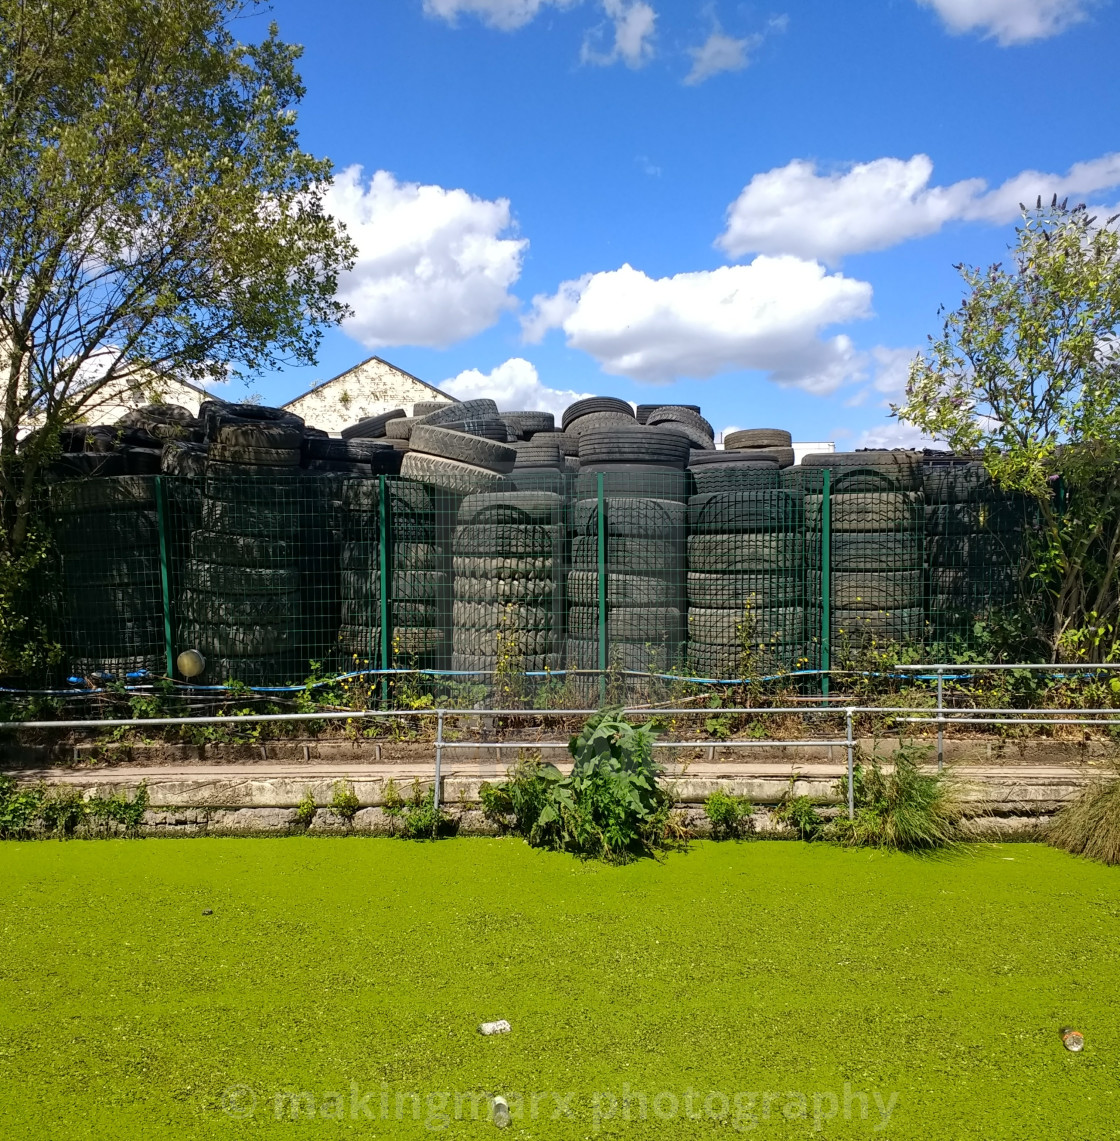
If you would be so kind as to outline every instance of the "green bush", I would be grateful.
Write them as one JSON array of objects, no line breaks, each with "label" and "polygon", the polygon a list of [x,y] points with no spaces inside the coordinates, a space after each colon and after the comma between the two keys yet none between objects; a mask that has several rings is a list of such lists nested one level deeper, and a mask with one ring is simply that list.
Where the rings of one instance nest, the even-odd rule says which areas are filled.
[{"label": "green bush", "polygon": [[87,818],[92,822],[106,828],[113,824],[123,826],[128,833],[133,834],[138,832],[150,803],[146,782],[141,782],[137,789],[134,797],[130,798],[123,793],[115,793],[108,797],[93,796],[87,803]]},{"label": "green bush", "polygon": [[799,838],[810,842],[822,838],[825,832],[826,823],[809,797],[804,795],[794,796],[792,791],[794,782],[791,778],[790,785],[771,814],[775,821],[785,824],[795,831]]},{"label": "green bush", "polygon": [[1120,865],[1120,777],[1109,780],[1097,782],[1083,790],[1075,800],[1061,810],[1048,830],[1046,838],[1051,845],[1110,865]]},{"label": "green bush", "polygon": [[[854,818],[838,817],[830,827],[830,835],[844,845],[856,847],[873,847],[906,851],[945,847],[957,842],[960,810],[955,794],[942,774],[920,772],[916,761],[929,750],[903,744],[891,755],[892,770],[885,772],[880,757],[873,755],[868,765],[858,762],[853,771]],[[847,803],[848,781],[846,775],[837,785],[837,790]]]},{"label": "green bush", "polygon": [[671,795],[658,784],[659,768],[653,758],[654,733],[650,725],[634,726],[623,717],[619,709],[607,708],[592,716],[580,732],[569,740],[569,751],[575,761],[570,775],[564,776],[555,766],[535,760],[520,762],[503,785],[487,791],[483,803],[488,812],[506,819],[507,824],[534,845],[619,862],[663,848],[687,836],[670,814]]},{"label": "green bush", "polygon": [[401,825],[403,837],[409,839],[436,839],[452,830],[452,817],[441,808],[436,807],[434,786],[425,791],[419,780],[414,780],[411,795],[405,799],[399,792],[394,781],[390,779],[386,784],[384,810],[393,821]]},{"label": "green bush", "polygon": [[67,836],[71,835],[87,818],[89,810],[80,790],[72,786],[55,786],[41,803],[40,816],[44,826],[48,831]]},{"label": "green bush", "polygon": [[0,777],[0,839],[18,838],[30,835],[39,816],[46,793],[45,785],[26,786],[18,784],[11,776],[4,775]]},{"label": "green bush", "polygon": [[313,822],[317,812],[317,808],[314,797],[310,789],[306,789],[303,797],[298,804],[295,810],[293,820],[296,825],[305,829],[310,827]]},{"label": "green bush", "polygon": [[332,813],[345,821],[349,826],[360,807],[360,802],[351,785],[343,781],[339,781],[334,783],[332,800],[329,807]]},{"label": "green bush", "polygon": [[739,839],[754,831],[753,814],[754,808],[749,799],[717,790],[708,797],[704,805],[704,811],[711,824],[713,838],[718,839]]}]

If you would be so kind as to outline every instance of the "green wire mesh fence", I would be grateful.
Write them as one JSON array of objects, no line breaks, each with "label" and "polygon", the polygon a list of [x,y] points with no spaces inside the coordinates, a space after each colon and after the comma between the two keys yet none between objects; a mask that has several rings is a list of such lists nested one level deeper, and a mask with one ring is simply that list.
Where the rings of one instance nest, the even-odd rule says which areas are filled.
[{"label": "green wire mesh fence", "polygon": [[698,464],[688,471],[628,464],[587,471],[519,471],[471,494],[400,476],[209,464],[192,475],[130,475],[60,480],[45,490],[55,558],[44,588],[67,675],[79,680],[175,677],[178,654],[192,648],[206,659],[200,685],[299,686],[312,674],[418,672],[440,699],[467,685],[471,701],[510,697],[500,687],[516,678],[522,696],[563,683],[574,701],[606,697],[606,677],[625,679],[623,697],[648,695],[677,678],[721,681],[792,674],[819,688],[814,672],[846,667],[871,648],[932,646],[969,638],[978,621],[1030,603],[1031,502],[999,491],[977,463],[879,451],[872,465],[846,454],[831,467]]}]

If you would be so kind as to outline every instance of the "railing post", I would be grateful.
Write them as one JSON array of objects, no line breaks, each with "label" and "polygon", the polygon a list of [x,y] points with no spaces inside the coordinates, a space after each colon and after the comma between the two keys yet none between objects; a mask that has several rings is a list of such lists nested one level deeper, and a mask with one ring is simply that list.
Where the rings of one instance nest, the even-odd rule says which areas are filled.
[{"label": "railing post", "polygon": [[435,745],[435,766],[433,804],[434,810],[438,812],[440,803],[442,755],[444,723],[444,710],[440,708],[437,712],[437,729]]},{"label": "railing post", "polygon": [[166,671],[168,679],[174,677],[174,656],[167,546],[167,526],[165,496],[165,491],[162,475],[155,475],[154,480],[159,548],[160,569],[164,626]]},{"label": "railing post", "polygon": [[386,672],[389,668],[390,656],[389,596],[390,586],[389,580],[391,563],[389,556],[389,515],[386,476],[382,473],[379,477],[379,567],[380,589],[379,595],[381,636],[380,657],[382,676],[382,705],[388,704],[388,678]]},{"label": "railing post", "polygon": [[823,471],[820,524],[821,532],[821,643],[822,696],[828,697],[830,691],[831,645],[831,589],[830,574],[831,552],[831,471],[827,467]]},{"label": "railing post", "polygon": [[937,677],[937,710],[938,718],[937,741],[937,765],[939,774],[943,769],[944,745],[943,691],[943,669],[939,666]]},{"label": "railing post", "polygon": [[847,808],[849,821],[854,819],[854,746],[853,723],[853,711],[850,707],[846,712],[846,739],[848,784],[847,782],[848,802]]},{"label": "railing post", "polygon": [[607,589],[606,566],[606,530],[604,488],[604,474],[600,471],[597,475],[597,547],[598,611],[598,662],[599,670],[600,708],[606,704],[607,635]]}]

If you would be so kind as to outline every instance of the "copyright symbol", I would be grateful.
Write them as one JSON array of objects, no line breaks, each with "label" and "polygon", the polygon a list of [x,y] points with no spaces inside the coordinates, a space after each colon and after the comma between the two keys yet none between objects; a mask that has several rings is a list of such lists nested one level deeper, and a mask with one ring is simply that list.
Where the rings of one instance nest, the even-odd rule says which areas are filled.
[{"label": "copyright symbol", "polygon": [[228,1088],[222,1093],[221,1100],[222,1111],[228,1116],[237,1119],[246,1119],[253,1116],[256,1104],[256,1098],[251,1088],[245,1085],[236,1085]]}]

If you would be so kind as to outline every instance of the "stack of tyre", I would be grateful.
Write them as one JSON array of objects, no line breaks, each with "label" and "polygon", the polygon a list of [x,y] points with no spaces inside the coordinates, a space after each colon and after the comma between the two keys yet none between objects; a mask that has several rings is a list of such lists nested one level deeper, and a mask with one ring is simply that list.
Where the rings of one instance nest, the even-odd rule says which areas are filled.
[{"label": "stack of tyre", "polygon": [[978,621],[989,620],[997,612],[1022,599],[1031,514],[1023,497],[1000,491],[982,463],[970,459],[945,455],[927,460],[923,466],[927,576],[927,614],[931,639],[938,641],[968,638]]},{"label": "stack of tyre", "polygon": [[[572,405],[564,414],[564,433],[578,436],[580,469],[576,480],[571,568],[568,578],[568,665],[577,670],[600,669],[600,634],[605,628],[608,668],[639,672],[663,672],[677,666],[684,638],[685,609],[687,465],[692,439],[672,426],[639,426],[625,402],[595,397]],[[600,486],[603,512],[600,521]]]},{"label": "stack of tyre", "polygon": [[[467,401],[431,414],[413,425],[408,436],[410,450],[404,457],[401,467],[401,476],[455,496],[464,496],[487,490],[497,490],[508,483],[507,478],[516,460],[516,451],[508,445],[505,425],[498,419],[493,401]],[[457,420],[450,418],[457,413],[461,418]]]},{"label": "stack of tyre", "polygon": [[201,527],[190,536],[190,556],[184,570],[178,636],[179,647],[199,650],[206,660],[205,681],[218,682],[236,680],[253,686],[295,680],[306,674],[305,598],[300,590],[307,543],[306,525],[314,507],[322,512],[322,503],[311,503],[300,469],[303,422],[282,410],[252,405],[229,405],[205,408],[209,445],[201,503]]},{"label": "stack of tyre", "polygon": [[57,616],[59,640],[69,669],[80,676],[121,681],[140,674],[165,674],[166,648],[158,521],[154,477],[122,475],[95,479],[63,480],[49,488],[50,513],[61,582],[60,612]]},{"label": "stack of tyre", "polygon": [[454,558],[453,654],[452,669],[483,675],[563,669],[568,527],[564,499],[555,492],[522,490],[471,495],[462,500],[452,546]]},{"label": "stack of tyre", "polygon": [[725,452],[739,453],[755,458],[772,458],[780,469],[788,468],[794,464],[795,456],[792,446],[792,435],[786,430],[769,428],[737,430],[726,434],[723,442]]},{"label": "stack of tyre", "polygon": [[[701,491],[689,500],[688,577],[688,628],[690,669],[697,675],[725,680],[761,673],[789,672],[802,666],[805,659],[805,549],[804,494],[800,490],[751,486],[738,490]],[[740,463],[742,483],[764,482],[777,476],[774,460],[760,469],[757,462]]]},{"label": "stack of tyre", "polygon": [[[921,454],[907,451],[868,450],[848,453],[817,453],[803,457],[801,481],[807,487],[806,512],[813,550],[819,549],[822,520],[823,470],[830,469],[830,638],[834,663],[852,651],[921,641],[924,633],[923,598],[923,562],[924,508],[921,490]],[[817,590],[820,580],[815,574],[809,580]]]},{"label": "stack of tyre", "polygon": [[[378,481],[350,478],[344,482],[342,494],[342,543],[340,561],[342,616],[337,638],[346,663],[381,669],[383,647],[388,649],[387,668],[436,669],[446,665],[447,625],[444,616],[449,590],[447,546],[439,530],[432,497],[426,488],[397,479],[386,482],[388,535],[383,535]],[[385,606],[389,624],[384,647],[382,636],[382,560],[388,577]]]}]

